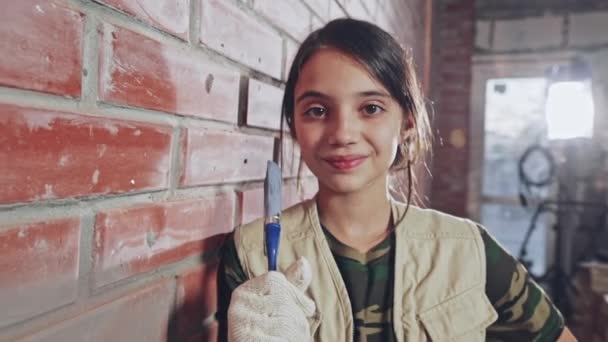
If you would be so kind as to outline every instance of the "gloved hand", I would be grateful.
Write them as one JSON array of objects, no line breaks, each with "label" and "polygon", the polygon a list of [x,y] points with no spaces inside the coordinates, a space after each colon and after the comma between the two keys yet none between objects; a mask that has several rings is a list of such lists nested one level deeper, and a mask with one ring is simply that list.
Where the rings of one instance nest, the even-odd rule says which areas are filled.
[{"label": "gloved hand", "polygon": [[233,291],[228,312],[228,333],[230,342],[254,341],[270,342],[274,341],[307,342],[311,340],[309,325],[307,318],[313,316],[315,312],[315,303],[303,293],[308,287],[312,279],[311,267],[308,261],[303,257],[288,267],[284,274],[273,271],[249,280],[238,287]]}]

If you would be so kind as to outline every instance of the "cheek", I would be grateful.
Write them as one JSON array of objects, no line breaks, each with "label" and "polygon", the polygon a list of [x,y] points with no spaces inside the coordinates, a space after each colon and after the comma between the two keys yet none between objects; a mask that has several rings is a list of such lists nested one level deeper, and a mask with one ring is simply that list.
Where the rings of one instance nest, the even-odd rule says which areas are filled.
[{"label": "cheek", "polygon": [[311,154],[314,150],[318,139],[315,138],[316,135],[315,132],[308,127],[301,125],[301,123],[296,122],[294,126],[297,133],[296,136],[296,141],[299,146],[302,155],[307,155]]},{"label": "cheek", "polygon": [[393,123],[395,124],[385,125],[380,129],[377,130],[376,140],[377,144],[377,148],[381,154],[385,155],[385,157],[394,160],[397,153],[398,147],[401,139],[398,127],[399,127],[398,123]]},{"label": "cheek", "polygon": [[395,144],[398,144],[400,140],[400,136],[399,127],[398,123],[387,123],[383,124],[381,128],[377,130],[377,137],[378,141],[381,141],[383,145],[387,146],[391,146]]},{"label": "cheek", "polygon": [[313,154],[316,149],[316,142],[314,138],[307,134],[303,134],[298,136],[297,142],[299,146],[302,155],[304,156],[308,156]]},{"label": "cheek", "polygon": [[384,151],[383,151],[386,155],[386,157],[390,158],[391,162],[396,157],[398,149],[399,143],[399,136],[397,135],[390,135],[388,134],[382,138],[385,139],[381,142],[384,147]]}]

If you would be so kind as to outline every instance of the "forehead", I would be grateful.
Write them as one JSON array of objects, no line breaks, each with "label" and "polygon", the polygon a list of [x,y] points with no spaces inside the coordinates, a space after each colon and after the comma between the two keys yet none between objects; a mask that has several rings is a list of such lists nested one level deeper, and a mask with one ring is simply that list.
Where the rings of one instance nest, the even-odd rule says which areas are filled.
[{"label": "forehead", "polygon": [[360,63],[352,58],[334,49],[326,48],[314,53],[304,65],[300,73],[295,90],[296,95],[303,92],[312,90],[321,92],[334,97],[346,96],[372,90],[388,93],[384,86],[370,74],[368,70]]}]

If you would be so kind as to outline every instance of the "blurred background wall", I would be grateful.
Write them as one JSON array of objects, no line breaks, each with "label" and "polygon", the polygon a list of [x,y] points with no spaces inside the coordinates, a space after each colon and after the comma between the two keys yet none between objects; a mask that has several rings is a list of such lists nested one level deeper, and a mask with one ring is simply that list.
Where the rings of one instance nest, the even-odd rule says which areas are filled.
[{"label": "blurred background wall", "polygon": [[[605,266],[608,259],[607,201],[608,197],[608,114],[606,110],[608,54],[608,4],[604,1],[539,1],[498,0],[475,2],[475,38],[473,46],[470,121],[471,139],[469,169],[468,215],[483,222],[510,252],[527,263],[532,274],[544,286],[565,315],[581,341],[608,341],[605,326],[607,302],[603,295],[608,289],[597,285],[598,279],[606,280]],[[596,284],[591,289],[588,279],[593,272]],[[591,267],[588,262],[602,262]]]}]

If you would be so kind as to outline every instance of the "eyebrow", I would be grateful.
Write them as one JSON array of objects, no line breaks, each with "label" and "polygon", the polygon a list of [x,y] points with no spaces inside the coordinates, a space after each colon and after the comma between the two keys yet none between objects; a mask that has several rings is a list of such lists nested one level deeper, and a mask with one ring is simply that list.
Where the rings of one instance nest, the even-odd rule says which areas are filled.
[{"label": "eyebrow", "polygon": [[302,94],[296,99],[296,103],[297,103],[307,98],[321,98],[325,99],[329,98],[329,96],[320,92],[316,91],[307,91]]},{"label": "eyebrow", "polygon": [[[316,91],[307,91],[302,94],[296,99],[296,103],[297,103],[307,98],[316,98],[329,99],[330,97],[329,95]],[[364,91],[354,94],[358,97],[365,97],[372,96],[387,97],[385,98],[391,97],[389,94],[381,91],[373,90]]]}]

